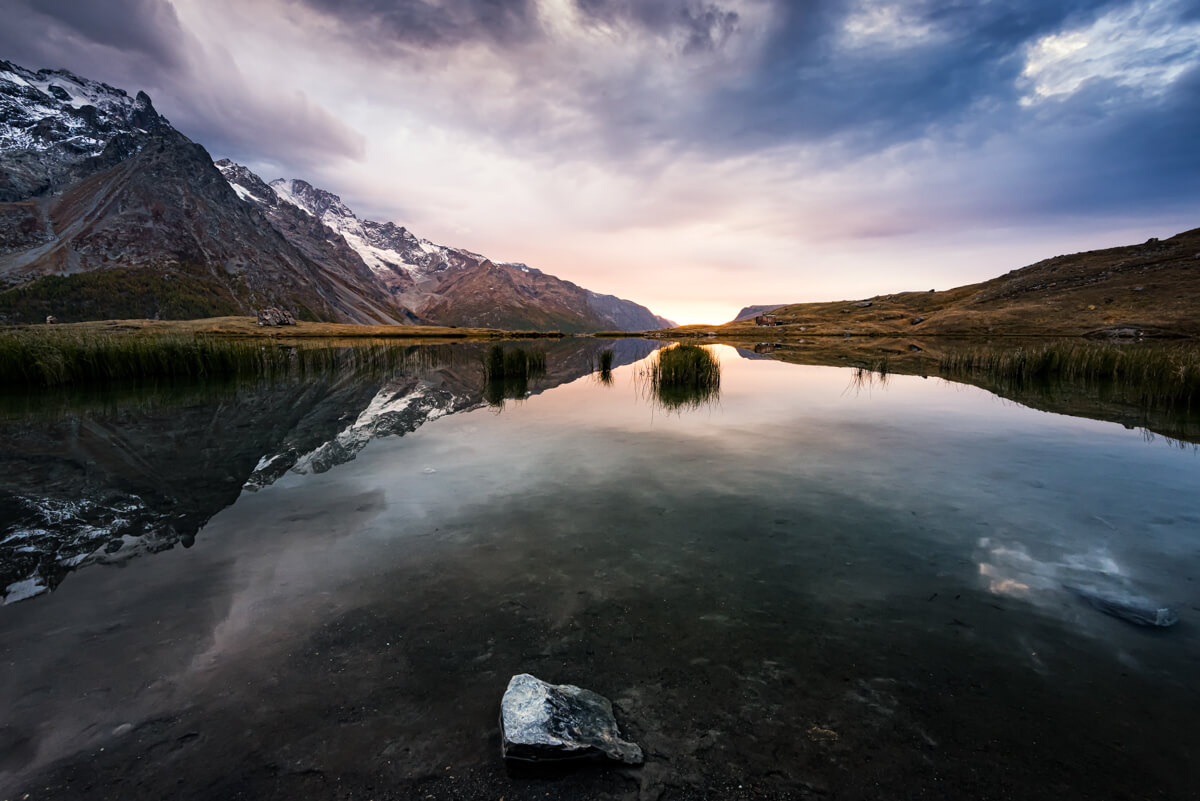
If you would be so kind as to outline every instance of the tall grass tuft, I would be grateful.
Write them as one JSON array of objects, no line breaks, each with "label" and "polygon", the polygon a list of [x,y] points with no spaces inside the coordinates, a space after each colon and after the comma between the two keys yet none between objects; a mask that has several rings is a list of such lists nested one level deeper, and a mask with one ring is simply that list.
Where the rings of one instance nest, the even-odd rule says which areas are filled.
[{"label": "tall grass tuft", "polygon": [[511,379],[527,379],[537,377],[544,374],[546,369],[546,354],[543,350],[518,348],[507,349],[498,344],[492,346],[484,357],[485,376],[488,381]]},{"label": "tall grass tuft", "polygon": [[870,390],[876,383],[885,388],[888,382],[890,365],[887,357],[881,357],[868,363],[854,364],[851,380],[847,390],[853,390],[856,394],[864,390]]},{"label": "tall grass tuft", "polygon": [[681,344],[658,351],[648,370],[650,386],[655,397],[668,411],[696,407],[719,399],[721,374],[719,360],[708,348],[690,344]]},{"label": "tall grass tuft", "polygon": [[488,349],[484,357],[484,375],[485,379],[484,398],[490,405],[503,407],[505,400],[524,398],[528,393],[528,382],[532,379],[544,375],[546,371],[546,353],[540,349],[506,348],[498,344]]},{"label": "tall grass tuft", "polygon": [[595,376],[599,383],[605,386],[611,386],[614,381],[612,371],[614,360],[614,351],[611,349],[604,349],[597,354],[595,365]]},{"label": "tall grass tuft", "polygon": [[603,349],[598,355],[597,362],[599,370],[604,371],[611,371],[614,363],[614,351],[611,349]]},{"label": "tall grass tuft", "polygon": [[1060,381],[1084,385],[1095,385],[1130,402],[1146,408],[1195,409],[1200,403],[1200,349],[1193,345],[1148,344],[1122,345],[1087,342],[1052,342],[1006,348],[979,348],[943,355],[939,361],[940,372],[947,376],[982,375],[1017,388]]}]

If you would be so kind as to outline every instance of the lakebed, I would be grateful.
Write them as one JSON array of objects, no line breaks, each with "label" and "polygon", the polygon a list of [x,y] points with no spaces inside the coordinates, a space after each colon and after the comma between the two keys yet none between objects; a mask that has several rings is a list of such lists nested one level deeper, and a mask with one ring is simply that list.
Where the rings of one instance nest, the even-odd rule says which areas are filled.
[{"label": "lakebed", "polygon": [[[1034,409],[973,385],[866,369],[859,355],[831,364],[788,364],[788,352],[714,347],[721,360],[720,396],[695,405],[662,407],[642,379],[658,342],[573,340],[545,343],[546,374],[489,403],[478,345],[443,346],[380,373],[335,372],[292,380],[89,397],[75,405],[17,404],[5,420],[4,554],[29,597],[0,608],[0,656],[9,678],[0,687],[0,797],[9,798],[553,798],[1187,798],[1197,787],[1194,666],[1200,653],[1200,511],[1197,451],[1147,437],[1144,427]],[[499,757],[498,701],[511,675],[522,672],[586,687],[612,698],[623,733],[646,751],[644,767],[589,765],[547,774],[508,770]],[[1066,588],[1081,585],[1173,606],[1181,621],[1168,629],[1139,628],[1084,604]],[[617,352],[611,382],[600,382],[592,369],[604,348]],[[1170,430],[1191,430],[1191,415],[1173,412]]]}]

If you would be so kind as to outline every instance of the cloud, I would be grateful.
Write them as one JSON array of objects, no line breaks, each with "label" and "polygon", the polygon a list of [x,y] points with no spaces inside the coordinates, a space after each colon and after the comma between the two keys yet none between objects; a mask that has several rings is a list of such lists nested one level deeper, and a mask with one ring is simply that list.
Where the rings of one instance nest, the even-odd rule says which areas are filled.
[{"label": "cloud", "polygon": [[31,66],[61,65],[130,90],[145,88],[177,126],[216,153],[248,162],[267,177],[303,177],[336,192],[361,213],[410,225],[423,236],[554,271],[593,289],[669,303],[681,285],[698,306],[728,298],[731,279],[747,289],[730,304],[811,298],[974,281],[1056,252],[1107,245],[1195,226],[1200,134],[1200,6],[1193,0],[692,0],[124,0],[84,4],[12,0],[0,44],[11,58]]},{"label": "cloud", "polygon": [[245,75],[217,40],[203,41],[187,30],[175,4],[161,0],[110,0],[82,3],[59,0],[16,0],[5,12],[5,25],[0,35],[0,45],[6,57],[32,69],[61,68],[135,92],[143,90],[150,94],[157,108],[181,131],[212,150],[245,158],[269,147],[277,157],[301,166],[332,159],[364,157],[365,139],[297,87],[266,86]]},{"label": "cloud", "polygon": [[348,29],[358,36],[369,30],[373,43],[426,48],[442,48],[482,41],[504,44],[520,41],[532,33],[534,2],[530,0],[293,0],[295,5],[302,5],[321,13],[337,27]]},{"label": "cloud", "polygon": [[1145,94],[1161,94],[1184,74],[1200,64],[1200,19],[1184,17],[1184,8],[1171,0],[1145,0],[1107,12],[1087,25],[1046,35],[1026,47],[1026,59],[1022,77],[1029,90],[1021,100],[1027,105],[1074,94],[1091,81],[1110,82],[1120,87],[1134,88]]},{"label": "cloud", "polygon": [[179,52],[184,36],[173,6],[160,0],[115,0],[81,3],[68,0],[17,0],[13,6],[26,13],[33,12],[43,17],[43,25],[58,29],[58,35],[89,47],[99,45],[120,53],[141,55],[160,66],[173,69],[179,66]]}]

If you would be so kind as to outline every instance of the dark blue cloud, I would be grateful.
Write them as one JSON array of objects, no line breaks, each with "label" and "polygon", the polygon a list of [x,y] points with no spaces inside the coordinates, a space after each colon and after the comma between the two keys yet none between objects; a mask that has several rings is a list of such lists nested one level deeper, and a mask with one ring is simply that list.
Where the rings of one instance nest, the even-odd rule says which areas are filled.
[{"label": "dark blue cloud", "polygon": [[161,67],[174,69],[180,66],[182,31],[174,6],[161,0],[105,0],[101,2],[77,2],[73,0],[7,0],[2,15],[4,19],[4,33],[0,33],[0,46],[17,57],[43,44],[43,40],[57,31],[61,40],[72,38],[107,47],[121,53],[142,55]]},{"label": "dark blue cloud", "polygon": [[531,0],[362,0],[294,0],[300,4],[310,7],[356,30],[357,35],[367,34],[369,41],[377,47],[396,45],[439,48],[481,40],[504,44],[517,42],[529,38],[537,28]]},{"label": "dark blue cloud", "polygon": [[686,54],[719,49],[738,30],[739,18],[737,11],[717,3],[688,0],[576,0],[576,5],[588,18],[609,24],[618,23],[637,26],[661,34],[681,33],[683,39],[682,52]]},{"label": "dark blue cloud", "polygon": [[843,28],[854,8],[852,4],[838,1],[781,4],[782,24],[774,31],[752,77],[713,95],[698,114],[713,121],[704,127],[713,145],[737,148],[768,146],[793,141],[812,141],[836,137],[856,148],[877,149],[925,135],[931,126],[953,125],[978,104],[1013,103],[1017,100],[1017,80],[1023,67],[1022,46],[1036,38],[1091,17],[1112,4],[1082,0],[1025,0],[1005,3],[899,3],[908,25],[931,31],[927,41],[912,41],[891,49],[882,43],[860,48],[839,47]]},{"label": "dark blue cloud", "polygon": [[[1145,97],[1106,81],[1095,81],[1054,108],[1054,117],[1026,134],[1026,145],[1039,153],[1040,175],[1029,176],[1028,191],[1021,199],[1027,210],[1045,213],[1117,213],[1135,209],[1142,213],[1155,213],[1177,208],[1182,200],[1200,214],[1196,188],[1200,183],[1200,82],[1200,68],[1193,68],[1161,95]],[[1103,111],[1105,104],[1124,95],[1126,99],[1117,110]]]}]

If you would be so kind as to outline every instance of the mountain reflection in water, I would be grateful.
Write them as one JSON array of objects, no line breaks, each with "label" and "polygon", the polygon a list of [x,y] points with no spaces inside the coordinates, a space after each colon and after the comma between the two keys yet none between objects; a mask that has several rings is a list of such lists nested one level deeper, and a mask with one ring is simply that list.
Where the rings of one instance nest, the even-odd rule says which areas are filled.
[{"label": "mountain reflection in water", "polygon": [[[217,512],[233,503],[241,493],[266,487],[288,472],[321,473],[350,460],[374,438],[409,434],[430,420],[492,403],[483,373],[484,344],[420,346],[416,366],[391,370],[334,369],[283,380],[209,386],[183,382],[144,388],[78,393],[75,404],[60,401],[60,393],[42,393],[55,400],[42,405],[35,394],[6,398],[6,413],[0,416],[0,584],[7,604],[54,588],[71,571],[90,564],[113,564],[176,546],[190,547],[198,530]],[[537,378],[521,382],[520,396],[541,392],[590,373],[599,351],[613,348],[618,366],[640,360],[658,345],[630,338],[609,343],[586,339],[538,342],[548,355],[547,370]]]}]

